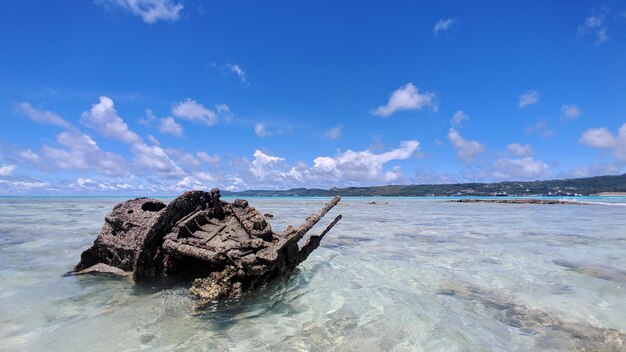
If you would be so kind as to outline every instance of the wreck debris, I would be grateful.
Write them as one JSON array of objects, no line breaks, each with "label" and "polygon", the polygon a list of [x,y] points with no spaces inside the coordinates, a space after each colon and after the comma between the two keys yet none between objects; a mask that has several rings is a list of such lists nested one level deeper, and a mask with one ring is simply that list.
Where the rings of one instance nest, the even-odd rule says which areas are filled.
[{"label": "wreck debris", "polygon": [[156,199],[138,198],[116,205],[106,217],[103,227],[93,246],[82,253],[81,260],[76,266],[73,274],[101,272],[131,276],[137,282],[156,275],[190,275],[196,278],[190,292],[199,298],[200,305],[223,298],[235,298],[246,292],[259,288],[269,280],[288,273],[309,256],[319,245],[322,238],[341,219],[341,215],[336,216],[319,234],[311,236],[301,248],[298,243],[340,200],[339,196],[332,199],[318,213],[310,215],[303,224],[297,227],[290,226],[281,234],[275,233],[265,219],[270,217],[262,215],[245,200],[237,199],[231,203],[220,200],[220,191],[215,187],[211,192],[197,191],[186,192],[167,205]]}]

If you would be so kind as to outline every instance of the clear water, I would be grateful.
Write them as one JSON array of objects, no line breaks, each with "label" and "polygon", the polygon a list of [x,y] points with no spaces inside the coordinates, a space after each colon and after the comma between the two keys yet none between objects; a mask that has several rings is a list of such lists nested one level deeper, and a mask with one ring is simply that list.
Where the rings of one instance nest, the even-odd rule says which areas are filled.
[{"label": "clear water", "polygon": [[[324,239],[321,246],[293,275],[237,302],[228,302],[199,313],[193,309],[193,298],[186,292],[190,283],[160,280],[140,287],[127,280],[96,277],[63,277],[97,236],[104,217],[121,198],[0,198],[0,350],[13,351],[159,351],[282,350],[305,351],[484,351],[573,350],[591,346],[591,350],[616,350],[602,341],[605,333],[626,333],[626,216],[625,198],[588,198],[601,205],[533,205],[449,203],[440,198],[346,198],[331,212],[343,214],[343,219]],[[272,225],[276,232],[301,222],[308,214],[318,210],[325,199],[307,198],[248,198],[260,211],[275,214]]]}]

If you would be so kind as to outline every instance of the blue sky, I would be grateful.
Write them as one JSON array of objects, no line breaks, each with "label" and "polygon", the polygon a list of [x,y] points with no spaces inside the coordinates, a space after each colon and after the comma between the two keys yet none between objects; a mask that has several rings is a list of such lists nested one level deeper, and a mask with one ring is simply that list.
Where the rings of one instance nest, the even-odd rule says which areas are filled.
[{"label": "blue sky", "polygon": [[528,1],[520,2],[410,1],[379,2],[323,1],[267,1],[113,0],[49,2],[24,0],[0,3],[0,194],[174,194],[190,188],[274,189],[395,184],[547,179],[626,173],[626,1]]}]

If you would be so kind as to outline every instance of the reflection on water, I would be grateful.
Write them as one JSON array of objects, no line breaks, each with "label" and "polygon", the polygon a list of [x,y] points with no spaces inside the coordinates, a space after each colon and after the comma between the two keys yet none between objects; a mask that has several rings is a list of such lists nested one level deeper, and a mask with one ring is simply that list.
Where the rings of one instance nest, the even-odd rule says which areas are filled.
[{"label": "reflection on water", "polygon": [[[617,200],[593,199],[606,205],[528,205],[447,203],[443,199],[377,198],[374,205],[369,198],[345,198],[334,211],[345,216],[297,272],[237,301],[220,303],[203,311],[194,311],[188,283],[173,278],[135,286],[128,278],[63,277],[95,239],[105,215],[121,198],[0,198],[0,350],[110,350],[216,351],[225,350],[372,351],[585,350],[624,350],[626,326],[626,219],[623,206],[612,205]],[[252,198],[250,202],[262,212],[273,213],[272,225],[278,232],[290,224],[296,224],[320,207],[325,199],[305,198]]]}]

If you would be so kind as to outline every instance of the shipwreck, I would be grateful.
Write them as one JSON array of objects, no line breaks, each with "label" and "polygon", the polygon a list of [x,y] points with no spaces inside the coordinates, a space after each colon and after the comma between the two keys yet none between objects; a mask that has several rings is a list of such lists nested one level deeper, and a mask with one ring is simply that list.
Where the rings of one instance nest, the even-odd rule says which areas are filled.
[{"label": "shipwreck", "polygon": [[136,198],[116,205],[105,218],[105,222],[92,247],[84,251],[72,274],[101,273],[130,276],[136,282],[163,275],[187,275],[195,278],[189,292],[197,297],[200,306],[225,298],[238,298],[243,294],[261,287],[270,280],[289,273],[319,246],[321,240],[343,216],[337,215],[319,234],[311,235],[301,247],[298,243],[319,220],[340,201],[339,195],[326,204],[319,212],[311,215],[298,227],[289,226],[282,234],[275,233],[262,215],[245,200],[237,199],[231,203],[221,200],[219,189],[215,188],[209,192],[201,191],[186,192],[167,204],[152,198]]}]

